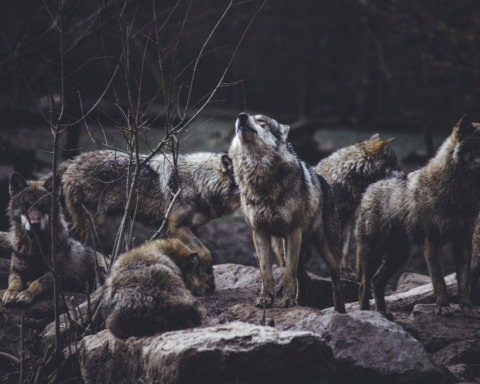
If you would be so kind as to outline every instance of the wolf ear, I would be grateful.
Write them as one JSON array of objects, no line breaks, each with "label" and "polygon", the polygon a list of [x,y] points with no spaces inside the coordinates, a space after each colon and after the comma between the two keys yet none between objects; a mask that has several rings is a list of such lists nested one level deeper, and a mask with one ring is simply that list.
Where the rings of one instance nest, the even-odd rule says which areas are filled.
[{"label": "wolf ear", "polygon": [[19,174],[15,172],[15,173],[12,174],[10,178],[9,185],[10,196],[13,196],[18,193],[22,191],[26,188],[27,188],[28,184],[25,179],[22,178]]},{"label": "wolf ear", "polygon": [[187,266],[194,270],[198,268],[199,264],[198,256],[198,252],[191,252],[187,257]]},{"label": "wolf ear", "polygon": [[378,142],[380,141],[380,137],[378,133],[375,134],[368,140]]},{"label": "wolf ear", "polygon": [[396,138],[393,138],[381,141],[380,141],[374,145],[374,146],[371,152],[372,156],[373,157],[379,159],[383,157],[386,153],[388,146],[389,148],[390,143],[394,141],[395,139]]},{"label": "wolf ear", "polygon": [[470,116],[467,114],[465,114],[456,125],[454,129],[454,135],[457,139],[459,142],[465,139],[469,136],[474,132],[476,128],[475,127],[472,123]]},{"label": "wolf ear", "polygon": [[279,128],[282,135],[282,136],[284,143],[287,139],[290,128],[290,126],[281,124],[279,124]]},{"label": "wolf ear", "polygon": [[222,172],[225,173],[230,172],[228,171],[233,172],[233,166],[231,158],[227,155],[229,154],[223,154],[221,157],[222,168]]},{"label": "wolf ear", "polygon": [[[43,186],[50,194],[53,190],[53,176],[51,176],[44,182]],[[57,183],[56,184],[57,192],[60,188],[60,179],[57,175],[56,179]]]}]

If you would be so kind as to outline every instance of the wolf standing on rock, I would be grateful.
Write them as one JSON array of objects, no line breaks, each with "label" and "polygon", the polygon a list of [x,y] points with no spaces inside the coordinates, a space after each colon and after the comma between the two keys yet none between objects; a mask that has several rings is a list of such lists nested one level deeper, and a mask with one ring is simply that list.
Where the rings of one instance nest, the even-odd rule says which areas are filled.
[{"label": "wolf standing on rock", "polygon": [[369,187],[363,198],[359,211],[357,226],[358,247],[357,252],[357,272],[361,282],[359,291],[360,309],[369,310],[369,296],[371,280],[373,276],[376,311],[386,313],[385,292],[388,281],[408,260],[413,244],[423,245],[436,297],[436,315],[452,315],[440,259],[442,245],[453,241],[453,252],[457,275],[459,303],[464,316],[474,317],[470,296],[470,265],[472,253],[472,238],[476,219],[480,210],[479,188],[480,184],[480,124],[472,124],[469,116],[465,115],[457,124],[453,132],[445,141],[436,154],[424,168],[403,176],[378,182]]},{"label": "wolf standing on rock", "polygon": [[202,283],[201,278],[198,273],[198,260],[197,253],[192,251],[177,239],[161,239],[149,242],[120,256],[113,265],[102,292],[101,311],[107,327],[116,336],[122,338],[151,335],[157,332],[175,330],[193,327],[200,325],[203,312],[203,308],[192,296],[189,291],[200,289],[202,294],[206,285]]},{"label": "wolf standing on rock", "polygon": [[[9,209],[11,225],[11,241],[13,249],[8,289],[3,295],[3,305],[28,305],[43,292],[53,289],[54,276],[45,263],[34,237],[33,230],[37,235],[44,254],[51,262],[51,228],[49,220],[52,204],[52,176],[44,181],[26,181],[15,172],[10,179],[10,193],[11,197]],[[57,203],[56,234],[57,264],[62,286],[65,290],[78,291],[85,291],[87,280],[90,287],[94,287],[96,262],[99,268],[100,280],[102,284],[107,267],[105,258],[99,252],[95,255],[93,250],[68,237],[68,230],[57,198]]]},{"label": "wolf standing on rock", "polygon": [[274,298],[274,283],[271,261],[271,240],[272,236],[284,239],[284,250],[286,265],[283,294],[281,307],[290,307],[306,301],[306,274],[303,261],[299,260],[302,247],[312,244],[324,258],[332,278],[335,311],[345,313],[343,290],[339,276],[339,265],[341,254],[340,224],[333,193],[327,182],[308,165],[297,158],[290,145],[286,141],[289,129],[287,125],[280,125],[274,120],[261,115],[251,116],[241,112],[236,122],[236,133],[229,151],[235,171],[235,175],[241,194],[241,204],[246,218],[253,230],[255,245],[259,259],[263,278],[262,295],[256,302],[257,306],[272,307]]},{"label": "wolf standing on rock", "polygon": [[[214,290],[215,286],[210,252],[198,239],[192,231],[216,218],[233,213],[240,207],[239,192],[233,176],[233,171],[230,158],[226,154],[218,153],[193,153],[178,157],[176,171],[171,156],[160,155],[153,158],[142,167],[138,178],[134,204],[136,213],[135,220],[149,227],[159,228],[174,196],[181,186],[182,190],[176,200],[168,220],[167,235],[180,240],[198,254],[210,290]],[[125,184],[130,160],[128,154],[112,151],[98,151],[83,154],[60,165],[58,172],[62,179],[62,184],[68,210],[72,216],[74,226],[72,230],[75,236],[85,243],[90,240],[90,225],[88,216],[81,204],[93,215],[96,228],[103,225],[107,217],[122,214],[126,203]],[[144,160],[143,154],[139,159]]]}]

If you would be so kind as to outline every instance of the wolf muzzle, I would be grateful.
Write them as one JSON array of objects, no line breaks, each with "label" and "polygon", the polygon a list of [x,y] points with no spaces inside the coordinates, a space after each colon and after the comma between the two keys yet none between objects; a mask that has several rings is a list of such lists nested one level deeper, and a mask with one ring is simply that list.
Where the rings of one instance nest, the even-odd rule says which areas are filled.
[{"label": "wolf muzzle", "polygon": [[29,222],[26,216],[22,214],[21,217],[22,224],[25,228],[27,231],[31,231],[32,229],[36,231],[43,231],[45,228],[49,218],[48,214],[43,215],[40,211],[34,210],[33,210],[29,213],[30,223]]},{"label": "wolf muzzle", "polygon": [[242,140],[246,141],[250,141],[253,140],[254,136],[257,132],[255,128],[250,124],[250,117],[248,114],[244,113],[240,113],[237,120],[238,133],[242,139]]}]

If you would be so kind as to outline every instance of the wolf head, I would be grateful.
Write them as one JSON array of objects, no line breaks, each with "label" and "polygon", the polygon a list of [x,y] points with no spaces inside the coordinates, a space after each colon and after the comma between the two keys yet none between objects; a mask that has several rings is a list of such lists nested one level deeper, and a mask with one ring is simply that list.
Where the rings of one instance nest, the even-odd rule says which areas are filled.
[{"label": "wolf head", "polygon": [[278,152],[281,146],[286,143],[286,141],[290,127],[286,125],[279,124],[274,120],[262,115],[251,116],[245,113],[240,113],[237,119],[235,127],[236,127],[234,141],[239,140],[242,145],[253,149],[258,153],[265,152],[269,153],[272,149]]},{"label": "wolf head", "polygon": [[53,179],[51,177],[43,181],[26,181],[18,173],[13,173],[10,179],[9,187],[11,199],[9,208],[10,214],[10,218],[12,226],[16,224],[21,226],[28,232],[34,230],[38,233],[48,229],[49,214],[51,211],[52,200],[50,196],[53,190]]},{"label": "wolf head", "polygon": [[166,255],[179,267],[182,272],[183,278],[187,289],[191,291],[193,295],[198,296],[204,295],[209,289],[206,281],[206,277],[198,258],[198,253],[194,252],[178,239],[160,239],[155,241],[158,249],[159,250]]},{"label": "wolf head", "polygon": [[364,150],[366,154],[366,159],[368,159],[372,168],[369,172],[379,173],[379,179],[397,176],[404,173],[404,172],[399,165],[397,157],[390,145],[395,139],[395,138],[380,140],[379,134],[375,134],[370,139],[360,143],[359,144]]},{"label": "wolf head", "polygon": [[476,123],[472,123],[469,115],[464,115],[456,125],[453,131],[453,139],[454,149],[453,158],[460,164],[468,169],[480,170],[480,124]]}]

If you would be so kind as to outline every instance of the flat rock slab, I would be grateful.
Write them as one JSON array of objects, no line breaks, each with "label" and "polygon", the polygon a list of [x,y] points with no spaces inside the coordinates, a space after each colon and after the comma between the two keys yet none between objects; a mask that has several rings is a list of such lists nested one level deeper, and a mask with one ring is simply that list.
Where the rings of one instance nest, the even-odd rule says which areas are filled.
[{"label": "flat rock slab", "polygon": [[297,323],[291,330],[306,330],[311,331],[322,337],[332,349],[337,367],[337,372],[334,379],[334,383],[405,383],[417,382],[426,383],[437,383],[441,381],[443,371],[433,360],[419,341],[406,332],[402,327],[377,313],[369,311],[358,311],[346,314],[331,313],[323,315],[313,313]]},{"label": "flat rock slab", "polygon": [[466,364],[471,365],[480,364],[480,339],[473,339],[458,342],[451,344],[440,350],[433,355],[434,360],[440,365],[447,366],[462,364]]},{"label": "flat rock slab", "polygon": [[302,331],[279,331],[270,327],[262,327],[238,322],[232,324],[170,332],[142,338],[133,337],[123,340],[115,337],[107,330],[83,339],[80,346],[79,358],[82,374],[86,383],[132,383],[142,380],[146,382],[191,383],[226,383],[230,382],[271,383],[297,382],[302,383],[329,381],[335,371],[332,352],[325,342],[310,332]]},{"label": "flat rock slab", "polygon": [[[255,295],[255,299],[260,295],[262,282],[262,278],[259,268],[252,267],[233,264],[221,264],[213,267],[217,291],[239,289],[247,289],[250,293]],[[333,292],[331,279],[320,277],[308,272],[311,279],[308,286],[307,297],[307,306],[321,309],[328,308],[333,306]],[[358,295],[359,283],[348,280],[342,280],[344,291],[345,302],[348,303],[358,301]],[[273,264],[272,269],[276,293],[280,290],[285,272],[285,268]],[[279,305],[279,299],[275,305]]]},{"label": "flat rock slab", "polygon": [[398,293],[405,292],[417,287],[425,285],[431,283],[431,278],[428,276],[415,273],[406,272],[401,275],[397,283],[397,286],[395,292]]}]

